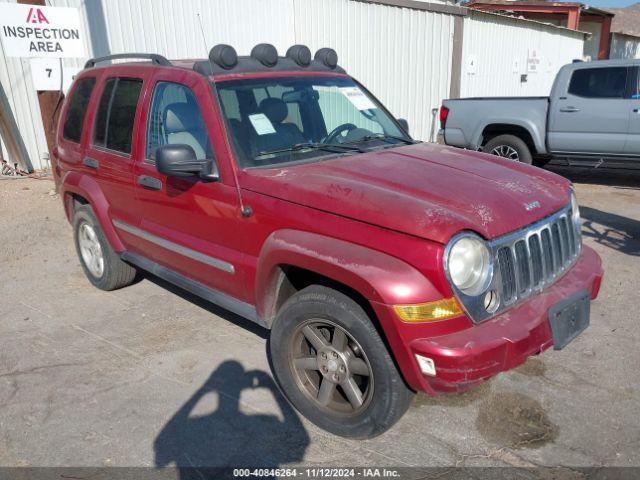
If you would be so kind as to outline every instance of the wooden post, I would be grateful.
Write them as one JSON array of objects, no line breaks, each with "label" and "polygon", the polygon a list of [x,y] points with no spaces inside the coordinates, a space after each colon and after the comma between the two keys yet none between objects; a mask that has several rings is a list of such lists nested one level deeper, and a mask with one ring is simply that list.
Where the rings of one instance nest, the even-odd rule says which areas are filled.
[{"label": "wooden post", "polygon": [[610,35],[611,31],[612,17],[604,17],[602,22],[600,40],[598,54],[598,59],[601,60],[608,59],[610,52]]}]

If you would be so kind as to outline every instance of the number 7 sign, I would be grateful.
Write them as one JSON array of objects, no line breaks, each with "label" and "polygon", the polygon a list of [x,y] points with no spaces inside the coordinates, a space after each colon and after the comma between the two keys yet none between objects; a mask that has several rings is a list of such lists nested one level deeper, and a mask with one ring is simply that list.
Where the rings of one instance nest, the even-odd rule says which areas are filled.
[{"label": "number 7 sign", "polygon": [[62,89],[65,94],[72,83],[74,77],[81,69],[78,67],[62,67],[61,71],[60,59],[49,59],[39,58],[30,60],[32,78],[34,86],[37,91],[59,91],[62,83]]}]

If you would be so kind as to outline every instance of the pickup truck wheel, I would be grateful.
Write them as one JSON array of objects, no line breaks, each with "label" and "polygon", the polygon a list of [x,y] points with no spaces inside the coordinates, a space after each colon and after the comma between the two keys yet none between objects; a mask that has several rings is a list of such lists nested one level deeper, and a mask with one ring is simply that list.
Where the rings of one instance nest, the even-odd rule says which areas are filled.
[{"label": "pickup truck wheel", "polygon": [[272,327],[268,346],[272,368],[279,386],[295,408],[316,425],[336,435],[354,438],[372,438],[384,432],[399,420],[409,406],[414,394],[405,384],[377,330],[364,310],[348,296],[323,286],[310,286],[293,295],[282,307]]},{"label": "pickup truck wheel", "polygon": [[488,141],[486,145],[483,147],[483,151],[487,153],[509,159],[510,160],[517,161],[528,164],[532,164],[532,155],[530,150],[526,143],[517,136],[505,134],[497,136]]},{"label": "pickup truck wheel", "polygon": [[74,240],[78,256],[85,274],[92,284],[100,289],[108,291],[124,287],[133,283],[137,272],[135,268],[121,260],[118,254],[112,249],[104,235],[96,218],[90,206],[82,205],[76,209],[73,222],[74,232]]}]

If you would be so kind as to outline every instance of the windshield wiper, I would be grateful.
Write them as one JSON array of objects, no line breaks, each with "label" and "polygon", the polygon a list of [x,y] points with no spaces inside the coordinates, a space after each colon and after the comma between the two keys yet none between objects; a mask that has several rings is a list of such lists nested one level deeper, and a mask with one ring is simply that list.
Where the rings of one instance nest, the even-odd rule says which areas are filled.
[{"label": "windshield wiper", "polygon": [[399,136],[391,135],[381,133],[379,134],[373,134],[367,135],[357,140],[356,142],[360,142],[374,140],[380,140],[384,141],[388,143],[395,143],[389,140],[396,140],[402,142],[406,144],[415,144],[421,142],[408,138]]},{"label": "windshield wiper", "polygon": [[364,150],[354,145],[353,145],[318,143],[309,142],[307,143],[301,143],[295,144],[290,147],[268,151],[259,152],[255,157],[259,157],[274,154],[299,151],[307,149],[315,149],[339,153],[351,151],[356,151],[360,153],[364,153]]}]

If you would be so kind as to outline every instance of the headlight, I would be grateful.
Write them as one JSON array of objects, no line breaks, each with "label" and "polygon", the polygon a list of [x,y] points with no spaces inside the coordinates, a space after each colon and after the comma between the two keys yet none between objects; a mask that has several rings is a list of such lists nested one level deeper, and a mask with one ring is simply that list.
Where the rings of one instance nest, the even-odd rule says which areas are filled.
[{"label": "headlight", "polygon": [[489,251],[482,240],[476,236],[468,235],[463,235],[458,238],[453,240],[448,250],[447,265],[449,277],[454,285],[465,295],[474,296],[481,294],[487,287],[490,283],[493,269],[492,269]]},{"label": "headlight", "polygon": [[571,202],[572,220],[574,225],[578,232],[580,232],[581,226],[581,221],[579,207],[575,193],[571,190]]}]

